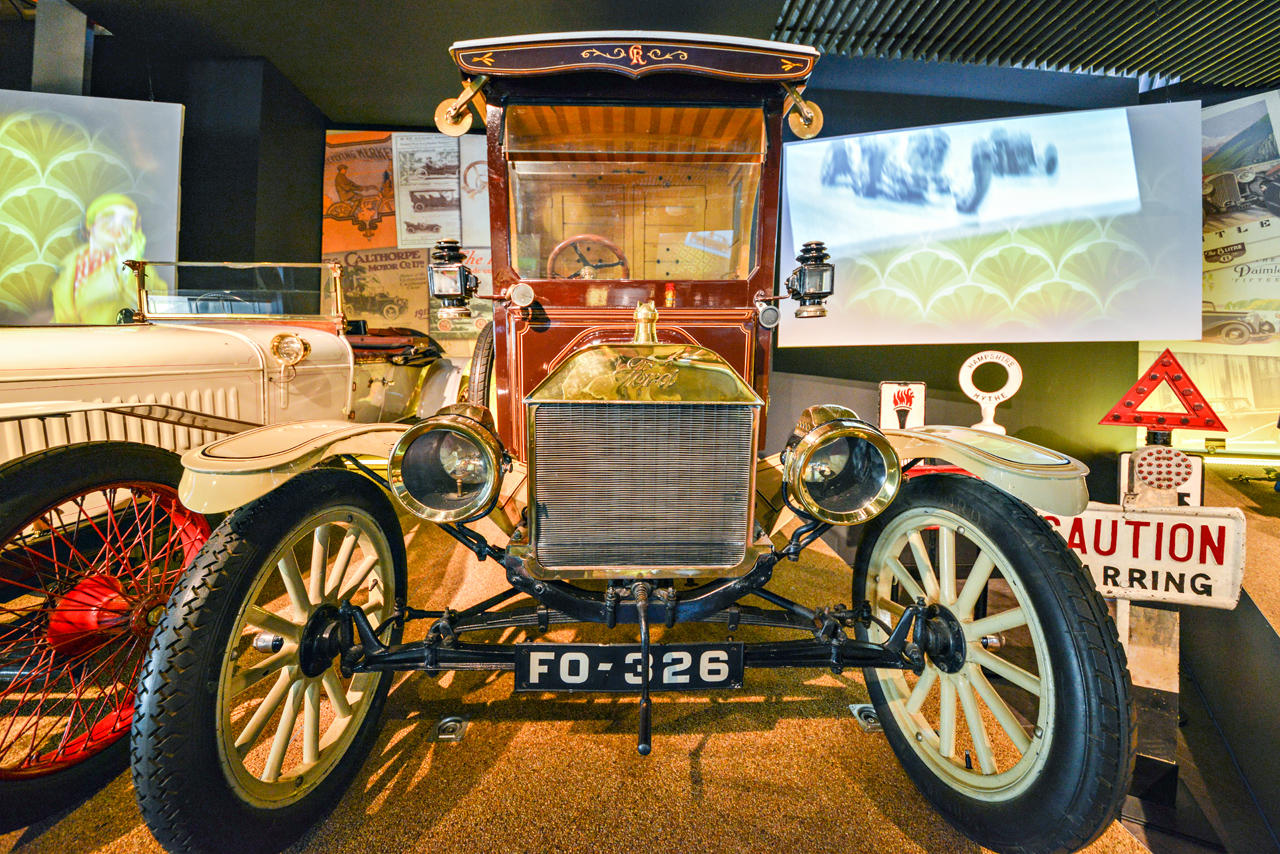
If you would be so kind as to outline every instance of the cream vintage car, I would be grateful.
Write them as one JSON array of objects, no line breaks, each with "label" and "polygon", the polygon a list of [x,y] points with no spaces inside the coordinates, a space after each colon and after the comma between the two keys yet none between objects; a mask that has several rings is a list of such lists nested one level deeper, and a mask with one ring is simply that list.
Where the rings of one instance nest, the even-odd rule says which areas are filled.
[{"label": "cream vintage car", "polygon": [[22,826],[72,802],[123,768],[136,683],[149,635],[181,570],[210,535],[210,520],[183,507],[177,496],[181,451],[257,426],[320,418],[339,425],[428,415],[455,389],[459,374],[426,337],[411,330],[371,330],[344,319],[341,267],[317,264],[162,264],[139,263],[135,268],[143,284],[149,272],[179,286],[169,294],[142,294],[140,314],[127,311],[116,326],[7,327],[0,331],[0,671],[0,831]]}]

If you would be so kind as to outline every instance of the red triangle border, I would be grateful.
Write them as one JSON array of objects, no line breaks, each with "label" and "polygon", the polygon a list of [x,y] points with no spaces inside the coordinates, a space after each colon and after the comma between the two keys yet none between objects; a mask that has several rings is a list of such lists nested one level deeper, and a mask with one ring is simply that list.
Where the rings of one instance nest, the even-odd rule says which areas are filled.
[{"label": "red triangle border", "polygon": [[[1226,432],[1227,428],[1198,389],[1190,379],[1170,349],[1166,348],[1143,374],[1102,419],[1099,424],[1117,426],[1138,426],[1158,430],[1187,429]],[[1186,408],[1181,412],[1139,412],[1138,407],[1163,383],[1168,383],[1178,400]]]}]

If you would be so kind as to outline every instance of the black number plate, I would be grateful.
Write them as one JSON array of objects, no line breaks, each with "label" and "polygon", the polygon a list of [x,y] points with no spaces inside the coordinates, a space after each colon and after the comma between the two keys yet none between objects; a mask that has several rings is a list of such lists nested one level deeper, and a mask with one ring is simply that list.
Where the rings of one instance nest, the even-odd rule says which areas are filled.
[{"label": "black number plate", "polygon": [[[566,644],[528,643],[516,644],[515,685],[519,691],[546,691],[637,692],[641,685],[641,653],[639,644]],[[743,644],[739,643],[654,645],[650,646],[650,691],[660,691],[741,688],[743,683]]]}]

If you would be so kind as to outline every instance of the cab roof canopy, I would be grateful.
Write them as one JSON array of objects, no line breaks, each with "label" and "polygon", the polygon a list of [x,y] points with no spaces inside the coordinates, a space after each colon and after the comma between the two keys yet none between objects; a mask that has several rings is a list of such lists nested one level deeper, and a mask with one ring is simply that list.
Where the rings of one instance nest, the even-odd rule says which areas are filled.
[{"label": "cab roof canopy", "polygon": [[637,78],[660,73],[686,74],[744,83],[788,83],[800,85],[808,78],[819,55],[813,47],[762,40],[686,33],[638,31],[601,31],[514,36],[456,42],[449,52],[465,77],[484,75],[489,78],[533,78],[576,72],[607,72]]}]

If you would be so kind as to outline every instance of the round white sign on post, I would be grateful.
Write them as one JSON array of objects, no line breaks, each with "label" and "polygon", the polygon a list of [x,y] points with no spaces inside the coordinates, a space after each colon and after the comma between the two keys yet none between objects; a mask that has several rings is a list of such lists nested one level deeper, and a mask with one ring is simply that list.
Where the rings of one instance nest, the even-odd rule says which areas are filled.
[{"label": "round white sign on post", "polygon": [[[979,404],[983,419],[971,427],[999,434],[1006,434],[1005,428],[994,421],[996,407],[1013,396],[1020,388],[1023,377],[1022,370],[1018,362],[1010,355],[1001,351],[990,350],[977,353],[970,357],[962,364],[959,374],[959,384],[965,395]],[[988,363],[999,364],[1006,369],[1008,376],[1005,385],[996,391],[983,391],[974,384],[973,375],[978,366]]]}]

